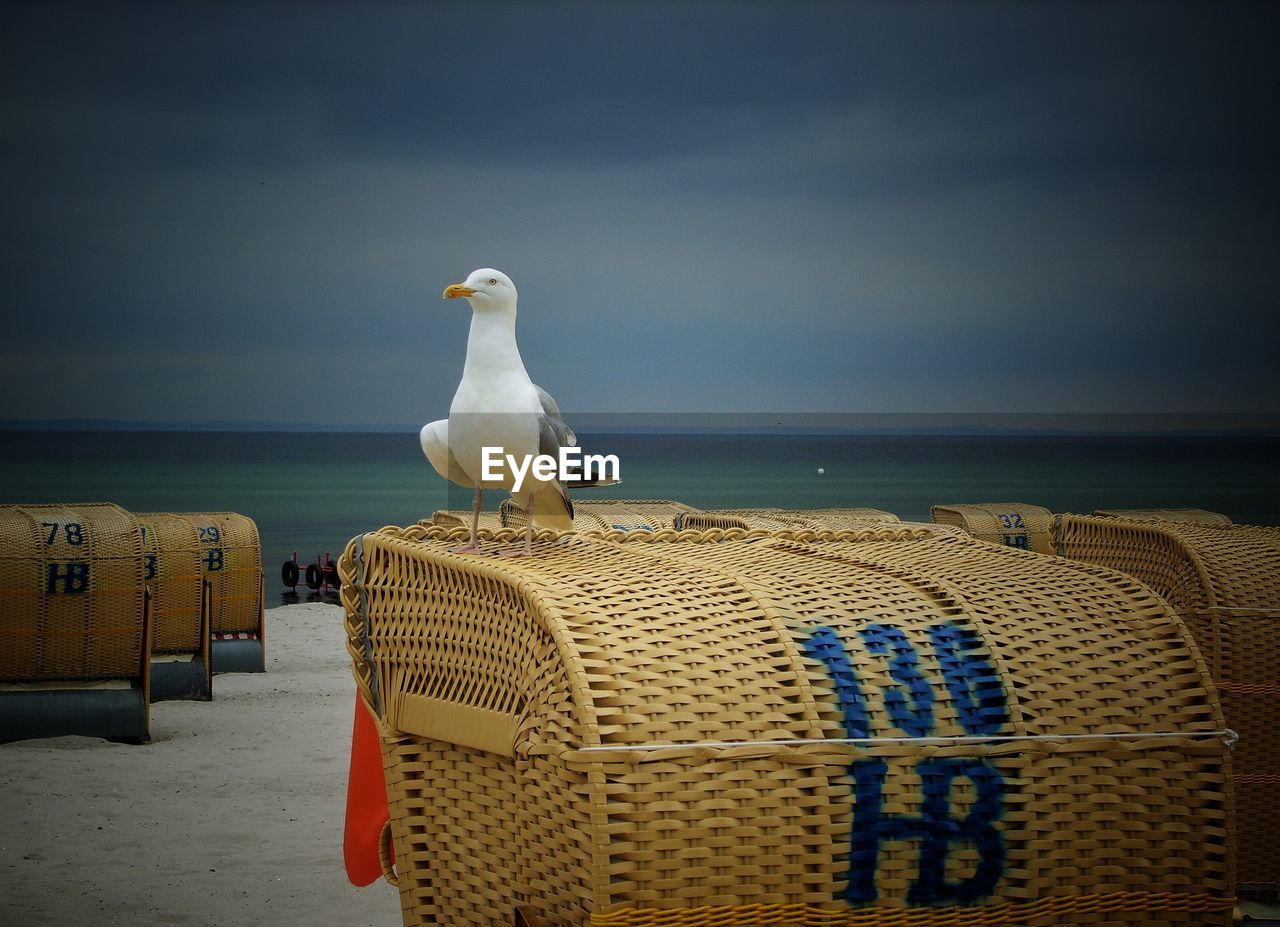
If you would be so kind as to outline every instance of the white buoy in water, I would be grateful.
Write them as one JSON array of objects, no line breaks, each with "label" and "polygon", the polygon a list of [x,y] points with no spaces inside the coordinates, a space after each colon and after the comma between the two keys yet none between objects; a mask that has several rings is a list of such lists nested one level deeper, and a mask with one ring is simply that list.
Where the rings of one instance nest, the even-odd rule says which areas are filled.
[{"label": "white buoy in water", "polygon": [[819,467],[817,470],[818,475],[824,475],[826,469]]}]

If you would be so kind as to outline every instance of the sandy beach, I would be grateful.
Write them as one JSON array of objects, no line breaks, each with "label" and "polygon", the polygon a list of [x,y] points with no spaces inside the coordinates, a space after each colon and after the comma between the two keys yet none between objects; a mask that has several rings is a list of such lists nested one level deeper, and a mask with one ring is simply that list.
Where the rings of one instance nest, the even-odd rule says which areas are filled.
[{"label": "sandy beach", "polygon": [[151,706],[152,743],[133,747],[82,736],[23,741],[0,746],[0,920],[4,925],[180,925],[289,924],[394,927],[401,922],[396,891],[383,881],[358,890],[345,879],[341,847],[354,692],[338,606],[300,603],[267,612],[268,673],[215,676],[213,702],[162,702]]},{"label": "sandy beach", "polygon": [[152,743],[138,747],[84,737],[29,740],[0,746],[0,925],[173,925],[221,927],[234,924],[395,927],[401,923],[397,893],[382,880],[358,890],[344,876],[341,846],[354,691],[338,606],[300,603],[268,611],[268,673],[216,676],[214,702],[167,702],[152,705]]}]

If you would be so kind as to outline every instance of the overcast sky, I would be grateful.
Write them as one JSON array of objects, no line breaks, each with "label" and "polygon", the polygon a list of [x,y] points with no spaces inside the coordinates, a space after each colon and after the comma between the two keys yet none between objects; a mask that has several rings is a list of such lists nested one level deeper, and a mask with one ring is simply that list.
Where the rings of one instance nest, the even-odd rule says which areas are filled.
[{"label": "overcast sky", "polygon": [[720,3],[670,3],[4,4],[1,8],[4,336],[0,344],[0,419],[267,420],[414,423],[446,415],[464,358],[468,305],[440,300],[442,288],[484,265],[507,271],[520,289],[519,341],[529,372],[570,410],[598,412],[1280,411],[1275,318],[1280,290],[1280,145],[1277,141],[1279,6],[1253,3]]}]

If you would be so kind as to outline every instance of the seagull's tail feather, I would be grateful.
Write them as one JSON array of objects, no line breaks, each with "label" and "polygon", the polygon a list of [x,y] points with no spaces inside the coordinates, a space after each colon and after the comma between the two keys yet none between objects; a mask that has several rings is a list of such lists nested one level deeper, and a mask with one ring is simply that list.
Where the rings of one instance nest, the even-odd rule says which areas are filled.
[{"label": "seagull's tail feather", "polygon": [[545,484],[533,493],[532,500],[533,521],[534,527],[547,528],[563,531],[572,531],[574,527],[573,518],[573,506],[567,491],[561,484],[553,482]]}]

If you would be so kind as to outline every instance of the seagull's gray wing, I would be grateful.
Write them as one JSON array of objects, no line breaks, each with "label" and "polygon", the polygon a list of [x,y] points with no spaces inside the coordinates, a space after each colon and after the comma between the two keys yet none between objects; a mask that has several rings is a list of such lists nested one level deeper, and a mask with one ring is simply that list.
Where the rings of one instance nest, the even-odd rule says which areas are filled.
[{"label": "seagull's gray wing", "polygon": [[557,403],[547,391],[535,384],[534,386],[540,401],[542,413],[539,417],[540,439],[540,453],[549,454],[558,458],[560,447],[577,446],[576,435],[564,421]]},{"label": "seagull's gray wing", "polygon": [[[550,394],[534,384],[544,411],[539,416],[539,453],[551,456],[558,460],[561,447],[577,447],[576,435],[563,420],[557,404]],[[569,471],[577,478],[573,482],[574,488],[584,488],[598,486],[607,486],[617,484],[620,480],[592,476],[584,478],[579,468],[575,467]]]}]

